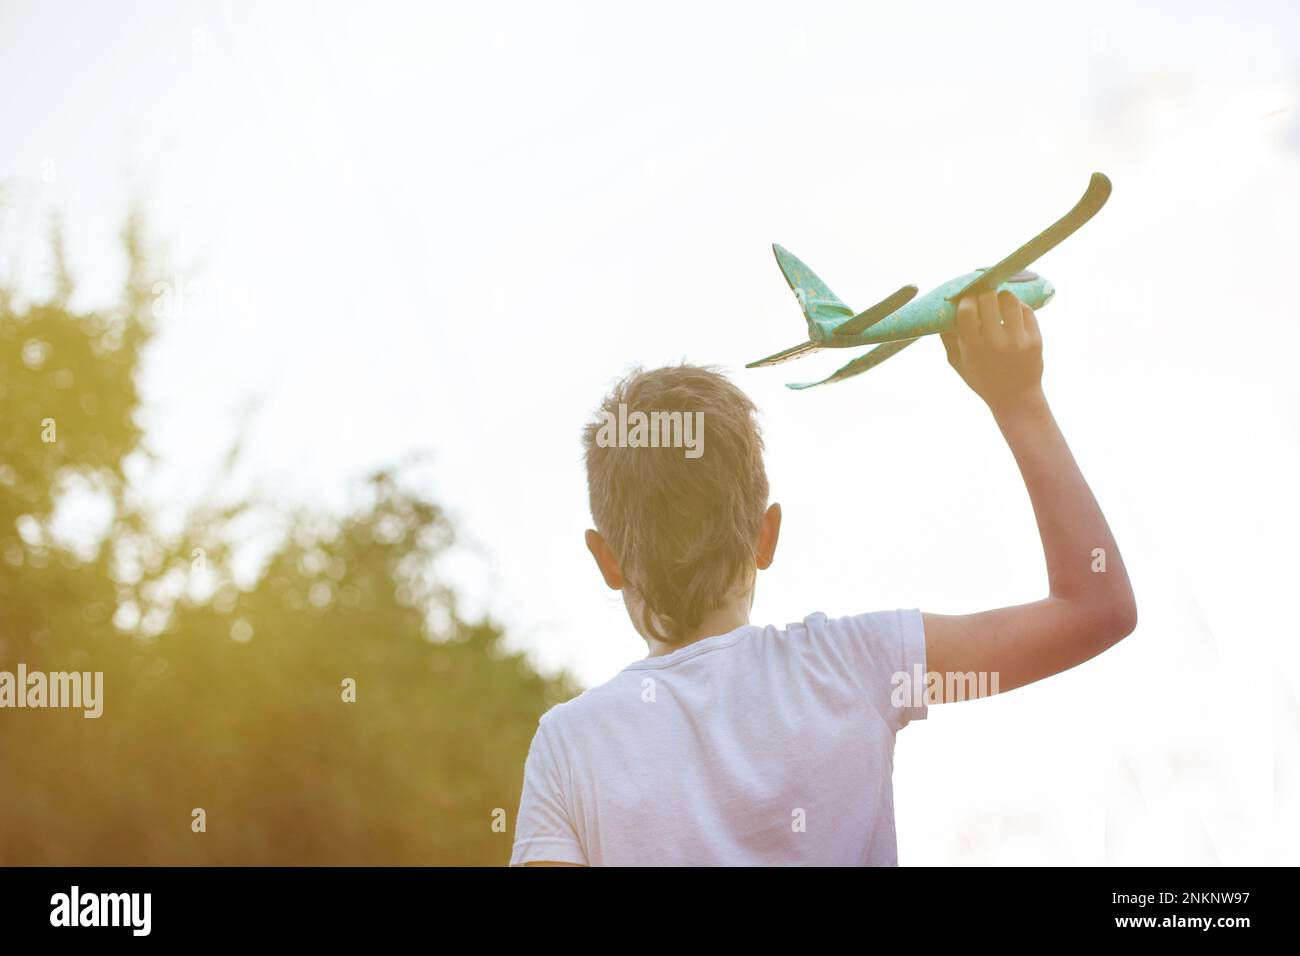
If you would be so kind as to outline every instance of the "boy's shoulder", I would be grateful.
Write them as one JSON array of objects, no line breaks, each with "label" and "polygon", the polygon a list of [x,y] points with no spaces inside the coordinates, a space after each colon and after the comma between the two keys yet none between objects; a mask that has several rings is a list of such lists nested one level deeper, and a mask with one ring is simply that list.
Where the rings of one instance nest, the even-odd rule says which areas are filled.
[{"label": "boy's shoulder", "polygon": [[631,663],[607,680],[562,703],[554,705],[541,716],[540,723],[554,731],[616,708],[638,706],[655,692],[657,682],[666,673],[704,669],[713,661],[735,660],[737,656],[752,657],[765,666],[782,657],[801,659],[825,654],[829,650],[837,659],[841,656],[834,644],[883,637],[899,633],[905,628],[902,615],[909,613],[919,616],[916,611],[886,610],[832,618],[822,611],[811,612],[801,620],[781,626],[749,624],[726,634],[705,638],[665,655],[642,658]]}]

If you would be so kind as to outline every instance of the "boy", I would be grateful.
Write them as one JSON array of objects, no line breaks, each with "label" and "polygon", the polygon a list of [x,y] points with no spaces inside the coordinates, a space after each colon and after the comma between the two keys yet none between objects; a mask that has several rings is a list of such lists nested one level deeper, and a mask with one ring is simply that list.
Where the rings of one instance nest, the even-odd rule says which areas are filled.
[{"label": "boy", "polygon": [[[753,405],[734,385],[711,371],[683,366],[634,375],[620,384],[601,409],[703,413],[702,455],[688,459],[679,448],[610,446],[594,421],[585,432],[589,490],[596,530],[586,531],[586,543],[608,587],[621,591],[631,620],[650,652],[609,681],[544,714],[527,758],[511,865],[897,865],[891,774],[895,734],[911,720],[926,717],[926,705],[961,698],[960,686],[995,675],[997,690],[1012,689],[1075,666],[1118,642],[1137,625],[1134,598],[1116,543],[1047,406],[1041,387],[1041,336],[1033,311],[1006,291],[963,299],[955,330],[942,336],[950,363],[990,409],[1019,466],[1036,516],[1049,577],[1049,595],[1030,604],[956,616],[902,610],[831,619],[817,612],[785,630],[748,624],[757,572],[772,564],[781,523],[780,506],[770,505]],[[934,681],[918,689],[913,674]]]}]

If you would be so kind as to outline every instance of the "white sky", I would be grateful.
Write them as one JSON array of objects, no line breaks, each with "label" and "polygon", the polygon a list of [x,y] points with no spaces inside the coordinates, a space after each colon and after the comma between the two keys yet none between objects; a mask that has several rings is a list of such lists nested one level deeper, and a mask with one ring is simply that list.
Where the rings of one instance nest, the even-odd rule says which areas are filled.
[{"label": "white sky", "polygon": [[0,7],[1,257],[9,272],[40,273],[46,216],[61,213],[86,303],[102,303],[120,278],[119,230],[130,198],[141,195],[176,280],[195,294],[163,327],[146,374],[149,440],[164,461],[150,498],[179,508],[207,487],[251,400],[260,399],[237,484],[285,502],[344,504],[354,478],[419,450],[433,453],[429,491],[451,509],[467,548],[446,569],[542,663],[598,683],[644,652],[615,595],[603,589],[581,541],[588,519],[578,431],[611,380],[630,365],[686,360],[727,366],[764,410],[770,483],[787,516],[776,566],[761,577],[754,619],[775,622],[895,606],[957,612],[1037,598],[1046,584],[1027,496],[991,420],[927,341],[852,383],[796,394],[781,385],[833,370],[846,356],[827,353],[773,370],[743,371],[744,362],[803,340],[803,322],[768,248],[776,240],[806,260],[847,302],[862,308],[908,281],[923,288],[999,258],[1066,210],[1098,168],[1112,176],[1115,195],[1095,221],[1035,266],[1059,291],[1043,312],[1049,398],[1126,554],[1142,619],[1129,641],[1076,671],[989,701],[941,708],[900,736],[895,777],[903,863],[1266,863],[1300,855],[1300,648],[1289,595],[1300,570],[1300,394],[1294,285],[1300,236],[1300,8],[1280,3],[1042,5],[941,3],[544,5],[10,4]]}]

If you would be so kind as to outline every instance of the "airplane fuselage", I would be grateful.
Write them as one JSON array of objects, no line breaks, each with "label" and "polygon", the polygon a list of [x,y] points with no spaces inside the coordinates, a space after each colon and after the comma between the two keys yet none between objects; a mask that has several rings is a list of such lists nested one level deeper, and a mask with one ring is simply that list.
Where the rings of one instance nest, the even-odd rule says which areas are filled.
[{"label": "airplane fuselage", "polygon": [[[833,329],[844,321],[844,317],[810,320],[810,337],[815,344],[822,347],[852,347],[911,339],[926,335],[949,331],[955,326],[956,304],[947,300],[971,282],[984,270],[980,269],[957,277],[916,298],[857,335],[835,335]],[[1040,275],[1018,281],[1009,280],[999,285],[998,290],[1008,289],[1033,310],[1039,309],[1051,299],[1056,291],[1051,283]]]}]

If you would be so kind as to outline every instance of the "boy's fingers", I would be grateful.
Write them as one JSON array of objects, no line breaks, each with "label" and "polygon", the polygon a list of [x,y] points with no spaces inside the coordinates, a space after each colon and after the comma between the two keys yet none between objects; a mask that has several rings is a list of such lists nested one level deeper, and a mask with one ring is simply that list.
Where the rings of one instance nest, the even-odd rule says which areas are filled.
[{"label": "boy's fingers", "polygon": [[1003,326],[1013,342],[1023,342],[1024,331],[1022,304],[1016,295],[1008,290],[1004,290],[998,293],[998,302]]},{"label": "boy's fingers", "polygon": [[957,333],[962,340],[972,344],[978,341],[980,334],[980,321],[977,300],[971,296],[967,296],[960,300],[957,311],[956,322]]},{"label": "boy's fingers", "polygon": [[996,293],[992,291],[979,293],[978,302],[981,335],[988,345],[999,346],[1005,342],[1006,333],[1002,326],[1000,310]]},{"label": "boy's fingers", "polygon": [[1030,344],[1037,346],[1042,344],[1041,333],[1034,311],[1027,305],[1022,304],[1022,320],[1024,328]]}]

